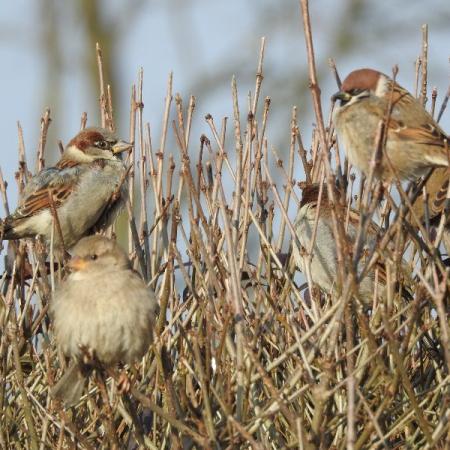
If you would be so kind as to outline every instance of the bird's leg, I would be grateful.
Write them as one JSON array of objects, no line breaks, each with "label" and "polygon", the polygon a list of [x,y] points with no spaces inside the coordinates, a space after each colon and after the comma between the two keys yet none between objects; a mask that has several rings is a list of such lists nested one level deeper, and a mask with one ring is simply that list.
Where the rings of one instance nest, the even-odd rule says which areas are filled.
[{"label": "bird's leg", "polygon": [[123,369],[118,376],[116,371],[110,368],[106,370],[108,374],[108,375],[112,377],[115,381],[117,385],[117,389],[119,394],[123,395],[129,393],[129,392],[131,388],[131,381],[125,369]]},{"label": "bird's leg", "polygon": [[84,345],[79,345],[81,356],[80,360],[84,366],[91,367],[95,369],[99,368],[99,363],[95,356],[95,353],[92,348],[88,347]]},{"label": "bird's leg", "polygon": [[117,387],[118,391],[120,394],[124,394],[129,393],[129,392],[131,388],[131,383],[130,379],[127,374],[126,371],[122,371],[119,376],[117,383]]}]

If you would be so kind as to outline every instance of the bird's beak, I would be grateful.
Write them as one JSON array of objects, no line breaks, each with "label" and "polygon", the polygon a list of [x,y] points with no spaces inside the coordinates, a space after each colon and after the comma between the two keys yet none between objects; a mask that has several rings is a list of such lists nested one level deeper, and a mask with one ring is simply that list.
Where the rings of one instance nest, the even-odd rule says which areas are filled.
[{"label": "bird's beak", "polygon": [[86,266],[86,260],[78,256],[75,256],[71,258],[67,264],[67,265],[72,271],[76,271],[83,270]]},{"label": "bird's beak", "polygon": [[334,103],[336,100],[340,100],[345,103],[346,102],[347,102],[351,99],[351,95],[349,93],[342,91],[338,91],[340,92],[335,93],[331,98]]},{"label": "bird's beak", "polygon": [[122,140],[120,140],[112,146],[112,151],[115,155],[116,154],[129,150],[133,147],[133,144]]}]

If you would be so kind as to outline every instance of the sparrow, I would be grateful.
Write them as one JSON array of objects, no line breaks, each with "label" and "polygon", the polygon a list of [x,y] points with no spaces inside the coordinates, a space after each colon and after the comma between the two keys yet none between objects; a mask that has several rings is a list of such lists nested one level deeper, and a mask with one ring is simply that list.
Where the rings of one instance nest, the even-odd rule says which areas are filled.
[{"label": "sparrow", "polygon": [[72,363],[61,379],[51,390],[51,395],[64,401],[70,407],[79,401],[90,374],[97,367],[92,361],[99,363],[102,368],[109,368],[121,363],[133,363],[144,355],[151,344],[157,305],[155,294],[146,285],[138,273],[132,270],[130,262],[126,254],[115,241],[99,235],[95,235],[81,239],[72,249],[73,256],[68,263],[71,272],[55,291],[50,304],[50,312],[55,340],[64,355],[72,359]]},{"label": "sparrow", "polygon": [[[308,251],[312,254],[309,268],[312,281],[324,292],[330,294],[337,294],[338,254],[333,229],[331,210],[331,205],[328,199],[327,187],[323,186],[318,213],[320,185],[315,183],[307,186],[303,189],[301,204],[294,223],[295,232],[303,249],[302,253],[297,245],[293,245],[292,250],[293,257],[297,266],[303,273],[307,273]],[[374,268],[360,281],[356,295],[363,305],[372,305],[376,291],[380,297],[384,295],[387,281],[385,267],[381,262],[377,262]],[[367,262],[366,254],[377,244],[380,228],[372,221],[368,227],[365,242],[365,247],[357,266],[357,274],[361,273]],[[343,251],[352,252],[359,225],[359,213],[351,208],[346,233]],[[318,219],[314,243],[312,244],[315,222],[317,213]]]},{"label": "sparrow", "polygon": [[[449,145],[449,138],[418,100],[386,75],[373,69],[364,68],[351,72],[343,82],[340,91],[332,96],[333,101],[340,100],[334,111],[333,118],[339,141],[343,146],[350,163],[367,175],[370,169],[370,165],[377,143],[377,132],[381,123],[387,120],[385,127],[385,150],[374,176],[390,182],[395,174],[402,180],[409,180],[413,181],[426,174],[429,169],[435,167],[448,167],[449,163],[447,152]],[[393,173],[386,159],[388,158],[394,169]]]},{"label": "sparrow", "polygon": [[118,154],[131,148],[132,144],[119,139],[111,132],[102,128],[92,127],[81,130],[68,144],[56,166],[45,168],[29,180],[24,189],[23,196],[17,209],[0,223],[0,236],[7,240],[31,237],[41,235],[48,244],[50,242],[53,228],[54,244],[68,249],[95,227],[102,227],[111,224],[120,210],[124,199],[127,195],[125,178],[126,168]]}]

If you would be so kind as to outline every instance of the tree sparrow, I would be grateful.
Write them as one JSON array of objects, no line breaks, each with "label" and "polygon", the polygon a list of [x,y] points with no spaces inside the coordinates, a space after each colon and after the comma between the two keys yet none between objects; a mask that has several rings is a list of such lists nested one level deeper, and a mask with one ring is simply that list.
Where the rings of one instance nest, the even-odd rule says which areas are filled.
[{"label": "tree sparrow", "polygon": [[[126,194],[126,185],[123,181],[126,171],[124,164],[117,154],[130,149],[132,145],[115,137],[113,133],[105,129],[92,127],[84,129],[70,141],[58,163],[53,167],[46,168],[30,179],[24,190],[22,199],[16,211],[1,222],[0,227],[4,239],[16,239],[41,235],[49,243],[54,226],[54,245],[61,245],[61,233],[65,248],[70,247],[97,225],[105,226],[110,224],[121,207],[123,198]],[[58,225],[54,219],[54,211],[56,211]],[[112,198],[119,188],[117,198]]]},{"label": "tree sparrow", "polygon": [[[300,243],[306,253],[300,252],[297,245],[293,245],[293,257],[296,264],[303,273],[307,273],[308,252],[312,252],[309,266],[312,282],[316,284],[326,293],[336,293],[338,266],[338,257],[335,236],[334,238],[331,211],[331,206],[328,199],[327,188],[323,187],[318,213],[319,194],[320,184],[307,185],[303,190],[300,206],[294,225]],[[375,268],[359,283],[357,297],[366,305],[371,305],[377,292],[379,297],[384,295],[386,286],[386,275],[385,268],[382,264],[378,263]],[[354,210],[350,210],[349,221],[344,242],[345,246],[344,251],[351,252],[357,234],[359,223],[358,213]],[[365,243],[365,248],[370,251],[376,244],[379,228],[373,221],[368,227]],[[367,261],[364,252],[358,264],[357,272],[361,272]],[[316,217],[319,213],[314,243],[312,243]]]},{"label": "tree sparrow", "polygon": [[[380,165],[375,175],[387,181],[394,177],[385,157],[388,158],[400,179],[414,180],[425,174],[430,167],[449,166],[447,150],[449,142],[446,134],[417,100],[408,92],[387,76],[377,71],[368,68],[352,71],[342,83],[341,90],[333,96],[333,100],[341,100],[334,112],[334,122],[338,137],[344,148],[350,162],[364,173],[368,174],[376,145],[377,133],[380,123],[388,119],[385,132],[386,144]],[[390,114],[387,113],[390,106]]]},{"label": "tree sparrow", "polygon": [[56,289],[50,305],[50,315],[52,319],[54,336],[64,355],[73,359],[72,364],[62,378],[52,389],[52,396],[63,399],[68,406],[75,404],[81,396],[89,374],[93,368],[85,358],[88,353],[105,368],[121,363],[132,363],[143,356],[148,349],[151,342],[157,304],[156,296],[145,284],[139,275],[131,269],[130,261],[124,251],[114,241],[98,235],[82,238],[73,249],[73,256],[68,265],[72,272]]}]

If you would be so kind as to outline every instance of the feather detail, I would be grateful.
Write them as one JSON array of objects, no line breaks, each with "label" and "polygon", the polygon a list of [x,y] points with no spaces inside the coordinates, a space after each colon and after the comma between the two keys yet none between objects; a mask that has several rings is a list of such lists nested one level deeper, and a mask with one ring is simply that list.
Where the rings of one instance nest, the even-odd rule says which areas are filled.
[{"label": "feather detail", "polygon": [[[427,181],[425,185],[427,196],[427,202],[429,217],[431,221],[439,217],[441,213],[443,213],[446,206],[447,191],[450,180],[450,176],[448,168],[436,168]],[[423,221],[425,217],[425,203],[422,195],[419,195],[413,205],[413,209],[418,218]]]},{"label": "feather detail", "polygon": [[63,158],[54,166],[59,169],[63,169],[72,168],[77,166],[81,163],[71,159],[67,158]]},{"label": "feather detail", "polygon": [[395,120],[391,118],[388,125],[388,133],[395,133],[398,139],[406,141],[410,141],[416,144],[420,144],[433,145],[441,147],[445,147],[445,141],[449,139],[444,132],[438,127],[431,124],[425,124],[418,127],[409,127],[399,120]]},{"label": "feather detail", "polygon": [[[14,220],[32,216],[42,211],[42,210],[51,208],[53,202],[54,208],[59,208],[70,195],[75,187],[72,183],[71,185],[62,185],[54,187],[45,187],[35,192],[25,199],[23,203],[16,211],[13,215]],[[52,201],[49,199],[51,195]]]},{"label": "feather detail", "polygon": [[52,387],[50,393],[53,398],[56,398],[64,401],[66,407],[74,406],[80,399],[83,394],[87,379],[83,374],[78,363],[73,363],[66,371],[65,373],[55,386]]}]

